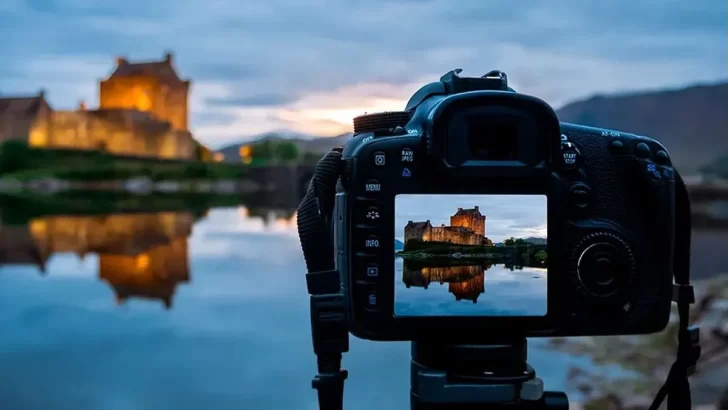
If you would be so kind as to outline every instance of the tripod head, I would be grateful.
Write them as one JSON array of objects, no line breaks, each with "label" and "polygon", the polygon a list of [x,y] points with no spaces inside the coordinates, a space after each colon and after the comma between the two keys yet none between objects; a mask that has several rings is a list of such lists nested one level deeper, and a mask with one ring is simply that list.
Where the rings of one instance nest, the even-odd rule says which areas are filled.
[{"label": "tripod head", "polygon": [[544,384],[531,366],[527,364],[527,343],[525,338],[519,338],[485,344],[449,344],[423,340],[412,342],[411,382],[410,401],[412,410],[467,410],[482,409],[485,404],[490,409],[528,409],[569,410],[568,397],[562,392],[544,392]]},{"label": "tripod head", "polygon": [[[424,340],[413,341],[411,371],[411,410],[458,410],[506,408],[511,409],[568,409],[568,400],[563,392],[543,392],[543,382],[536,377],[535,370],[526,363],[526,342],[524,338],[511,338],[499,336],[483,344],[453,344],[446,341]],[[342,172],[341,150],[337,149],[330,152],[319,162],[308,190],[298,210],[298,230],[308,270],[306,278],[311,301],[311,316],[313,347],[318,359],[318,374],[313,381],[313,387],[317,389],[321,410],[341,410],[343,406],[343,384],[349,373],[341,368],[341,356],[349,349],[348,330],[349,301],[343,291],[341,277],[334,263],[335,254],[331,232],[336,185]],[[689,305],[695,302],[693,289],[689,282],[690,242],[691,233],[690,214],[690,203],[686,187],[680,175],[676,173],[676,211],[678,223],[675,230],[676,242],[681,243],[675,256],[673,300],[678,305],[679,323],[677,359],[671,369],[666,382],[657,394],[650,410],[656,410],[667,397],[669,410],[683,410],[691,408],[690,388],[688,378],[695,370],[695,365],[700,355],[699,328],[688,326]]]}]

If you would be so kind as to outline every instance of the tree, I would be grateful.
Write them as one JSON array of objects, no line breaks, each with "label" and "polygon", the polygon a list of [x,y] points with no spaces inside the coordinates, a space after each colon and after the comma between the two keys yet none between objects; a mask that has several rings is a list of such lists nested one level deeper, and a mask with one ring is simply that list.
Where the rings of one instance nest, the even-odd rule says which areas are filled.
[{"label": "tree", "polygon": [[268,140],[256,143],[252,147],[252,158],[256,160],[260,160],[269,161],[274,158],[274,148],[272,142]]},{"label": "tree", "polygon": [[275,147],[275,156],[279,159],[283,161],[295,161],[298,157],[299,153],[298,148],[295,143],[287,141],[279,142]]},{"label": "tree", "polygon": [[515,240],[512,236],[511,238],[504,240],[504,242],[503,242],[505,246],[511,246],[515,245]]},{"label": "tree", "polygon": [[546,261],[547,259],[547,255],[546,251],[542,250],[539,250],[534,256],[534,258],[538,261],[542,263]]}]

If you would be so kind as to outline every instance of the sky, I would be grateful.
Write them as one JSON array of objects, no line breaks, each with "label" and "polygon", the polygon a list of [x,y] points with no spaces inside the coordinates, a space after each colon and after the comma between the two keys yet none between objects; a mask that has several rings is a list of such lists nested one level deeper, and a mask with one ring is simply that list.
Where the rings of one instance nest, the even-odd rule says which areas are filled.
[{"label": "sky", "polygon": [[532,237],[547,237],[547,213],[546,196],[538,195],[396,195],[395,200],[395,238],[403,241],[405,225],[411,220],[417,222],[429,220],[433,226],[450,225],[450,216],[456,212],[458,207],[466,209],[478,206],[481,213],[486,216],[486,236],[494,242],[500,242],[511,237],[521,238]]},{"label": "sky", "polygon": [[328,137],[352,130],[351,118],[366,112],[403,109],[408,97],[423,84],[434,81],[451,69],[463,68],[463,75],[479,76],[494,68],[504,70],[516,91],[538,96],[557,108],[567,102],[597,94],[674,87],[726,80],[728,56],[728,1],[704,0],[697,2],[666,0],[587,2],[580,0],[520,0],[516,8],[513,2],[476,0],[371,0],[363,2],[324,0],[171,0],[107,2],[96,0],[4,0],[0,1],[0,94],[35,94],[43,87],[54,109],[74,109],[82,99],[92,108],[98,101],[96,82],[111,73],[116,55],[133,61],[159,59],[170,49],[180,75],[193,81],[191,100],[191,130],[201,142],[216,148],[274,130]]}]

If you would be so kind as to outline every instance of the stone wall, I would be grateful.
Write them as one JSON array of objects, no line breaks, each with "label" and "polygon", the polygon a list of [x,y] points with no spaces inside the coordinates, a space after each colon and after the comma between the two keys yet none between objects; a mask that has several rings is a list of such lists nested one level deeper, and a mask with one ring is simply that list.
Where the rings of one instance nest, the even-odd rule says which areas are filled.
[{"label": "stone wall", "polygon": [[123,110],[80,110],[76,111],[58,111],[53,113],[53,132],[47,142],[47,147],[52,148],[85,149],[97,149],[114,154],[156,157],[172,159],[193,159],[195,152],[195,145],[191,134],[186,131],[172,130],[168,123],[159,121],[142,112]]},{"label": "stone wall", "polygon": [[466,228],[446,226],[433,227],[431,233],[431,241],[442,242],[448,242],[453,244],[470,245],[481,245],[483,242],[483,236],[475,233]]},{"label": "stone wall", "polygon": [[404,236],[405,244],[410,240],[428,241],[435,240],[432,237],[432,227],[428,221],[424,223],[414,223],[410,220],[408,224],[405,228],[404,232]]},{"label": "stone wall", "polygon": [[456,214],[450,217],[450,226],[457,227],[463,227],[472,230],[473,232],[482,236],[485,236],[485,216],[481,215],[476,207],[474,212],[470,212],[463,214]]},{"label": "stone wall", "polygon": [[42,101],[37,114],[29,129],[27,137],[27,141],[30,146],[43,146],[48,143],[49,137],[52,133],[52,110],[44,100]]},{"label": "stone wall", "polygon": [[161,120],[168,121],[174,130],[188,130],[188,98],[189,82],[181,82],[177,85],[164,84],[154,77],[136,76],[138,77],[113,77],[100,83],[100,109],[133,109],[150,113]]}]

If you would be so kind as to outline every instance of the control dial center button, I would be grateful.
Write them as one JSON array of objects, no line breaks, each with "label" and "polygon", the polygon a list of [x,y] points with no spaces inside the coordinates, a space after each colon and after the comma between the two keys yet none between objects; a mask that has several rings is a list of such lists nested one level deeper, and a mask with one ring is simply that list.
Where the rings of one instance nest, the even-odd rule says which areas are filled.
[{"label": "control dial center button", "polygon": [[587,185],[580,183],[571,186],[570,201],[571,205],[577,208],[582,209],[586,208],[589,204],[591,199],[591,189]]},{"label": "control dial center button", "polygon": [[628,245],[617,236],[606,232],[598,232],[585,237],[578,246],[575,255],[578,280],[586,292],[596,297],[609,297],[624,289],[628,284],[636,270],[634,256]]}]

